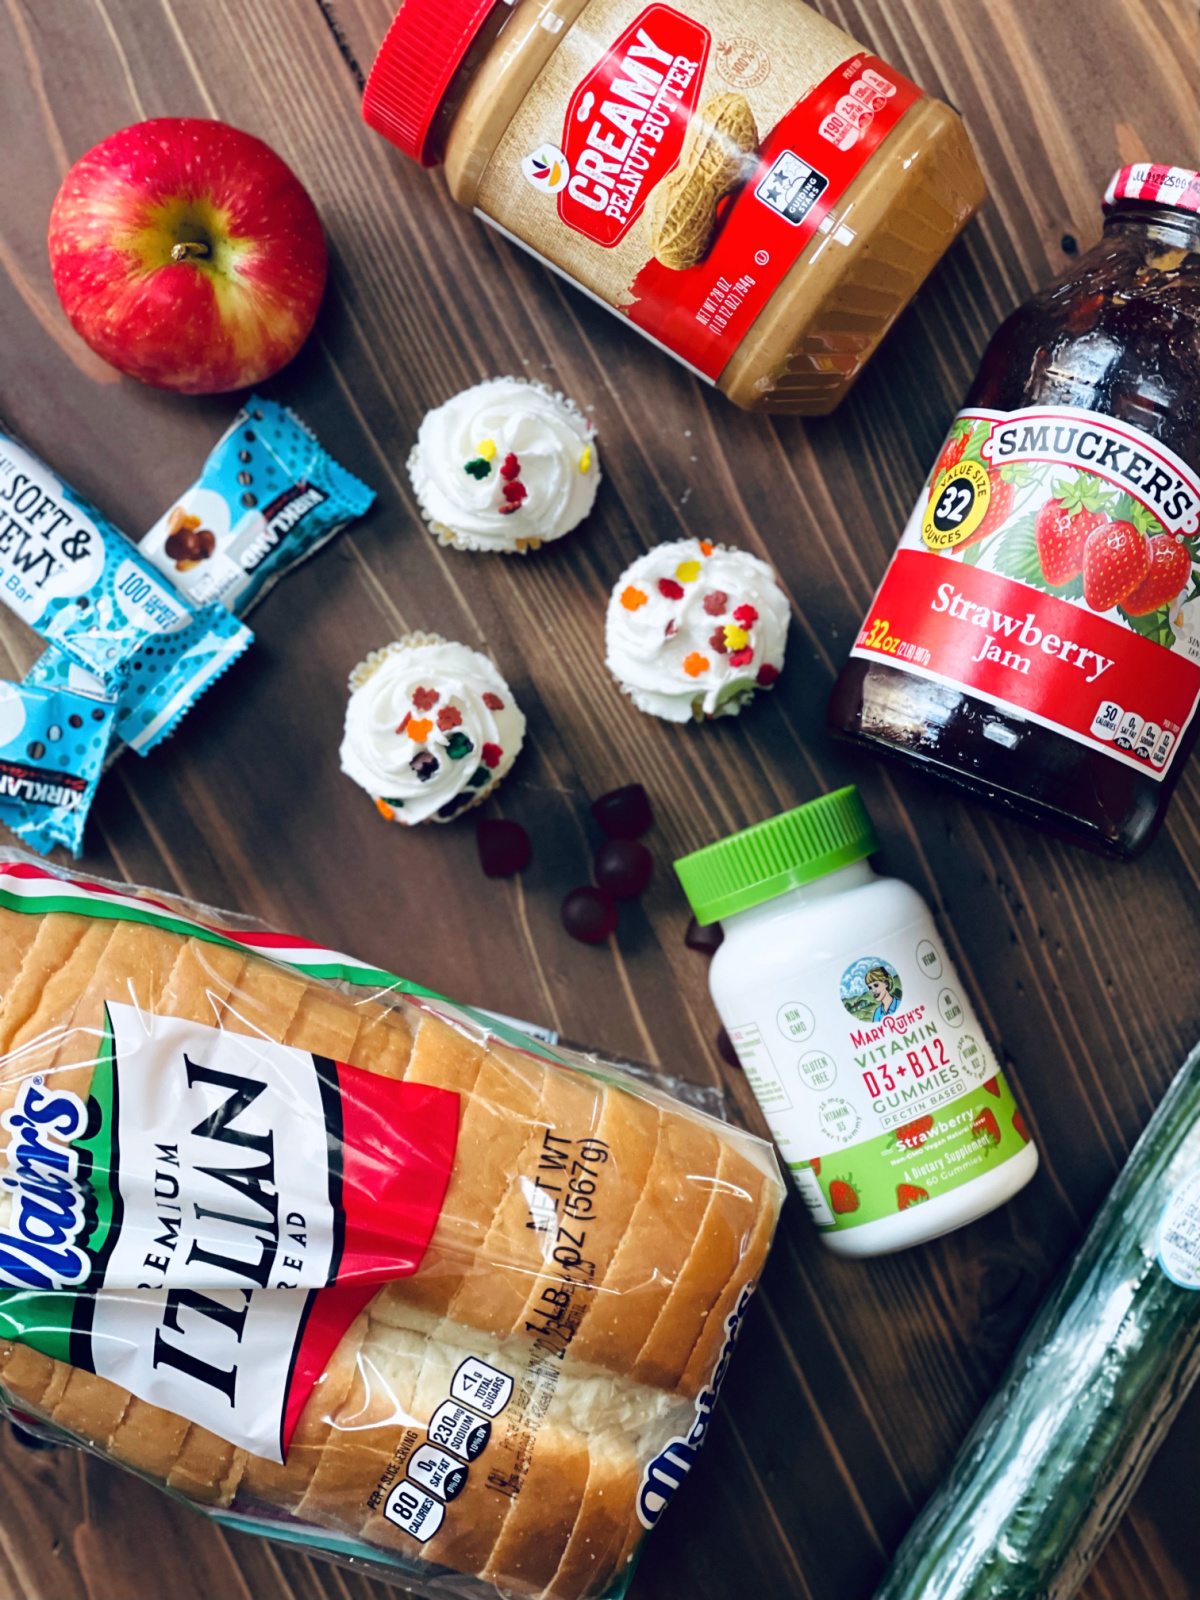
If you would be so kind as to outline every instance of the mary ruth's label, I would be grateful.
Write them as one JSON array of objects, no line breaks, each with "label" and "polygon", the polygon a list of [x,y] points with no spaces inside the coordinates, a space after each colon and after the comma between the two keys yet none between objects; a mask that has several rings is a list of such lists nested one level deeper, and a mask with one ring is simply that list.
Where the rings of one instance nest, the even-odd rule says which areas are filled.
[{"label": "mary ruth's label", "polygon": [[853,227],[836,227],[838,201],[921,91],[810,9],[757,0],[693,0],[686,15],[668,4],[639,5],[628,0],[590,0],[549,60],[501,141],[480,182],[478,213],[588,290],[713,382],[796,259],[820,231],[830,234],[830,248],[842,248],[855,238]]},{"label": "mary ruth's label", "polygon": [[982,409],[960,412],[851,654],[890,663],[1017,713],[1157,779],[1164,775],[1200,701],[1200,478],[1183,460],[1139,430],[1117,419],[1070,407],[1036,407],[1010,414]]},{"label": "mary ruth's label", "polygon": [[833,955],[772,1012],[727,1028],[748,1079],[816,1224],[825,1230],[844,1229],[881,1219],[957,1188],[1022,1151],[1030,1137],[987,1040],[929,921],[922,921],[858,949]]}]

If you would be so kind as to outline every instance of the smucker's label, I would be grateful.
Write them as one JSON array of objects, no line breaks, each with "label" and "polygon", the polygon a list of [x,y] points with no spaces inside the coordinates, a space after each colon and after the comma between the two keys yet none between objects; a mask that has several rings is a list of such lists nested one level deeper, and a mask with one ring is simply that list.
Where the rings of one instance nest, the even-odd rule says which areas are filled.
[{"label": "smucker's label", "polygon": [[727,1029],[747,1077],[816,1225],[826,1231],[861,1226],[947,1193],[1018,1154],[1030,1140],[1027,1129],[980,1024],[929,921],[921,921],[862,948],[829,955],[819,971],[773,1010]]},{"label": "smucker's label", "polygon": [[707,380],[716,382],[738,344],[806,245],[823,232],[831,250],[854,243],[854,226],[838,217],[839,201],[877,147],[921,94],[917,88],[818,14],[750,0],[694,0],[687,15],[662,2],[640,8],[629,0],[592,0],[557,47],[502,139],[481,181],[477,213],[620,313]]},{"label": "smucker's label", "polygon": [[1072,407],[1041,407],[1010,413],[978,409],[960,412],[903,536],[851,654],[889,663],[1035,721],[1158,780],[1166,773],[1200,699],[1200,477],[1172,452],[1126,422]]},{"label": "smucker's label", "polygon": [[[278,1460],[322,1362],[377,1284],[415,1272],[436,1222],[454,1156],[459,1097],[445,1090],[394,1081],[291,1047],[111,1002],[87,1100],[54,1082],[56,1072],[26,1078],[0,1124],[7,1141],[0,1201],[0,1331],[103,1376],[257,1454]],[[386,1166],[374,1154],[380,1147],[392,1153]]]}]

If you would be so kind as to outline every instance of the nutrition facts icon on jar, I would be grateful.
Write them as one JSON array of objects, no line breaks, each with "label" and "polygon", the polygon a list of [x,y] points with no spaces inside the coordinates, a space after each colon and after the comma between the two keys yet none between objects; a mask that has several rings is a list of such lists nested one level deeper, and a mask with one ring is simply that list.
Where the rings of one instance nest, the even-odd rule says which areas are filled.
[{"label": "nutrition facts icon on jar", "polygon": [[812,1011],[808,1006],[798,1002],[790,1002],[779,1008],[777,1015],[777,1026],[781,1034],[789,1040],[803,1040],[811,1036],[815,1029],[815,1019]]},{"label": "nutrition facts icon on jar", "polygon": [[899,974],[891,963],[875,957],[864,957],[855,962],[843,971],[840,987],[842,1004],[850,1015],[861,1021],[877,1023],[899,1011],[904,989]]}]

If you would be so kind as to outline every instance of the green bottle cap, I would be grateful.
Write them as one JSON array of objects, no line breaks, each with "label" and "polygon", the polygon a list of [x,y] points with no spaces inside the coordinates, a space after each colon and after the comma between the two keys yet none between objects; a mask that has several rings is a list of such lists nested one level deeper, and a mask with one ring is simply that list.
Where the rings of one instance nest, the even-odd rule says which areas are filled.
[{"label": "green bottle cap", "polygon": [[681,858],[673,864],[698,923],[705,925],[763,902],[862,859],[880,848],[874,827],[856,788],[849,785]]}]

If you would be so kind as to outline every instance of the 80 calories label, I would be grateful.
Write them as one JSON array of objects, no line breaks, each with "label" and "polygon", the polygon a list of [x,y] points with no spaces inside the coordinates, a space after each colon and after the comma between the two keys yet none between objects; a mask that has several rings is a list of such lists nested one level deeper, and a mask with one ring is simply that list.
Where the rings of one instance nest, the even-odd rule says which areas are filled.
[{"label": "80 calories label", "polygon": [[928,921],[889,935],[866,949],[829,959],[818,978],[806,977],[802,992],[775,1005],[774,1011],[726,1030],[816,1225],[827,1230],[849,1228],[877,1220],[946,1193],[1019,1153],[1028,1142],[1028,1133],[988,1042]]},{"label": "80 calories label", "polygon": [[851,654],[890,663],[1017,713],[1158,779],[1166,772],[1200,699],[1200,479],[1180,458],[1131,425],[1075,407],[1040,407],[1012,413],[978,410],[960,412]]}]

